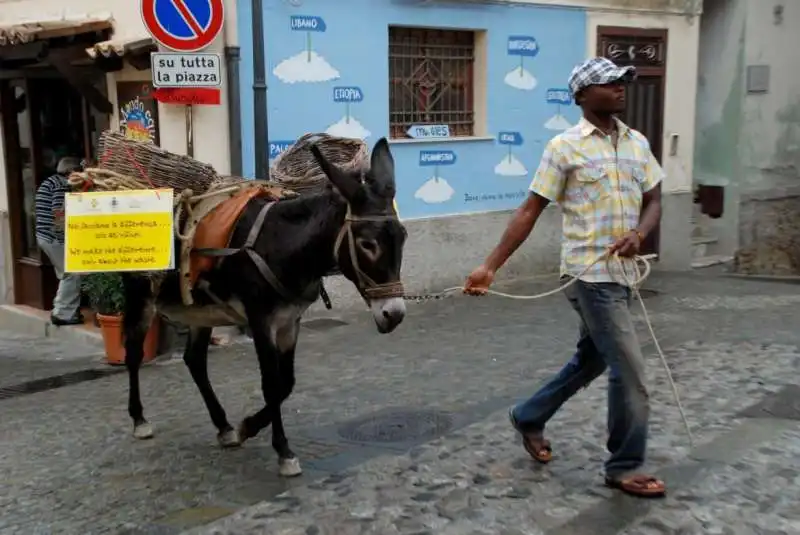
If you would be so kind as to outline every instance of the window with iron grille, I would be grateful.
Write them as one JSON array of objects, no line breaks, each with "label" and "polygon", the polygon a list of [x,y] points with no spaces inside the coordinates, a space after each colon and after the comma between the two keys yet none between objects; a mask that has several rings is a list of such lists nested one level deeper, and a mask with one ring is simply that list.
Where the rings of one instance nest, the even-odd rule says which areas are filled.
[{"label": "window with iron grille", "polygon": [[452,136],[475,136],[474,82],[475,33],[470,31],[398,27],[389,27],[389,68],[390,134],[391,138],[407,138],[407,131],[413,125],[448,125]]}]

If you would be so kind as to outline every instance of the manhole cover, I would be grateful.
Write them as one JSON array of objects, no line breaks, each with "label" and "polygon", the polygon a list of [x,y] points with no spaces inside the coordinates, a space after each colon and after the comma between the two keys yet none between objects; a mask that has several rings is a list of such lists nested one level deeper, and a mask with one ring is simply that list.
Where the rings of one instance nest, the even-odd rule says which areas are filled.
[{"label": "manhole cover", "polygon": [[392,443],[432,439],[450,430],[453,424],[451,416],[442,412],[422,410],[408,410],[377,414],[355,420],[339,428],[339,435],[345,439],[362,442]]},{"label": "manhole cover", "polygon": [[800,386],[794,385],[788,385],[777,392],[766,397],[756,404],[742,411],[739,416],[750,418],[772,418],[792,420],[800,420]]},{"label": "manhole cover", "polygon": [[304,322],[302,325],[312,330],[319,331],[326,331],[338,327],[348,325],[345,321],[340,320],[331,318],[320,318],[316,319],[312,319]]}]

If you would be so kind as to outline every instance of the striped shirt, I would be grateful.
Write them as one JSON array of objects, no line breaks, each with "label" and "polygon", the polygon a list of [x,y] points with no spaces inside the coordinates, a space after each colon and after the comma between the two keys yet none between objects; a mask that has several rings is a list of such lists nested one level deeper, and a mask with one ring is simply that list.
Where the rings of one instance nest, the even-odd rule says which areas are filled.
[{"label": "striped shirt", "polygon": [[[617,120],[617,139],[616,147],[613,138],[582,118],[579,123],[553,138],[546,147],[540,164],[530,186],[531,191],[561,206],[563,235],[561,253],[561,274],[577,276],[618,239],[639,224],[643,193],[655,188],[664,178],[664,173],[651,151],[649,143],[643,135]],[[614,282],[605,262],[597,262],[580,279],[588,282]]]},{"label": "striped shirt", "polygon": [[58,228],[55,223],[56,214],[63,218],[65,201],[65,194],[70,191],[67,178],[61,175],[54,174],[43,181],[37,190],[35,198],[36,234],[37,239],[48,242],[64,243],[64,233],[63,228]]}]

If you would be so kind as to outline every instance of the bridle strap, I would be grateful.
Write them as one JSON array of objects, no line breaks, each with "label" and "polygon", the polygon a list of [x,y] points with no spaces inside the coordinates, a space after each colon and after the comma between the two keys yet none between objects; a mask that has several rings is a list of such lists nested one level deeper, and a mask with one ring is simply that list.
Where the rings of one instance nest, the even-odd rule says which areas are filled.
[{"label": "bridle strap", "polygon": [[397,297],[404,297],[404,287],[401,281],[378,284],[360,268],[357,256],[355,240],[352,227],[352,222],[378,222],[398,219],[395,214],[356,216],[352,214],[351,206],[348,202],[345,220],[335,242],[333,252],[334,259],[338,264],[338,257],[340,249],[346,236],[348,243],[348,248],[351,264],[358,281],[358,288],[365,300]]}]

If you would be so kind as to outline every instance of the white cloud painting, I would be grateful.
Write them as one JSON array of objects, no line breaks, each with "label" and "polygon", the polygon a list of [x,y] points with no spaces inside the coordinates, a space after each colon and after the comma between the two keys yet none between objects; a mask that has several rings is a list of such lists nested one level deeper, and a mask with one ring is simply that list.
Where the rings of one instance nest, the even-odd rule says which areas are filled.
[{"label": "white cloud painting", "polygon": [[544,127],[550,130],[562,131],[567,129],[571,127],[572,125],[564,116],[558,113],[551,117],[544,125]]},{"label": "white cloud painting", "polygon": [[511,71],[506,75],[504,80],[507,85],[520,90],[531,91],[538,85],[536,78],[521,65]]},{"label": "white cloud painting", "polygon": [[326,131],[327,134],[340,137],[359,139],[365,139],[371,135],[371,132],[367,129],[356,119],[350,116],[345,116],[329,127]]},{"label": "white cloud painting", "polygon": [[434,176],[423,184],[415,193],[414,197],[428,204],[436,204],[445,202],[451,199],[454,195],[455,191],[444,178]]},{"label": "white cloud painting", "polygon": [[512,154],[504,156],[503,160],[496,165],[494,169],[495,174],[502,176],[517,177],[522,176],[526,176],[528,172],[523,163]]},{"label": "white cloud painting", "polygon": [[308,51],[304,50],[296,55],[282,61],[273,69],[273,74],[283,82],[289,84],[309,82],[310,83],[316,83],[334,80],[340,78],[340,73],[334,68],[321,56],[312,50]]}]

